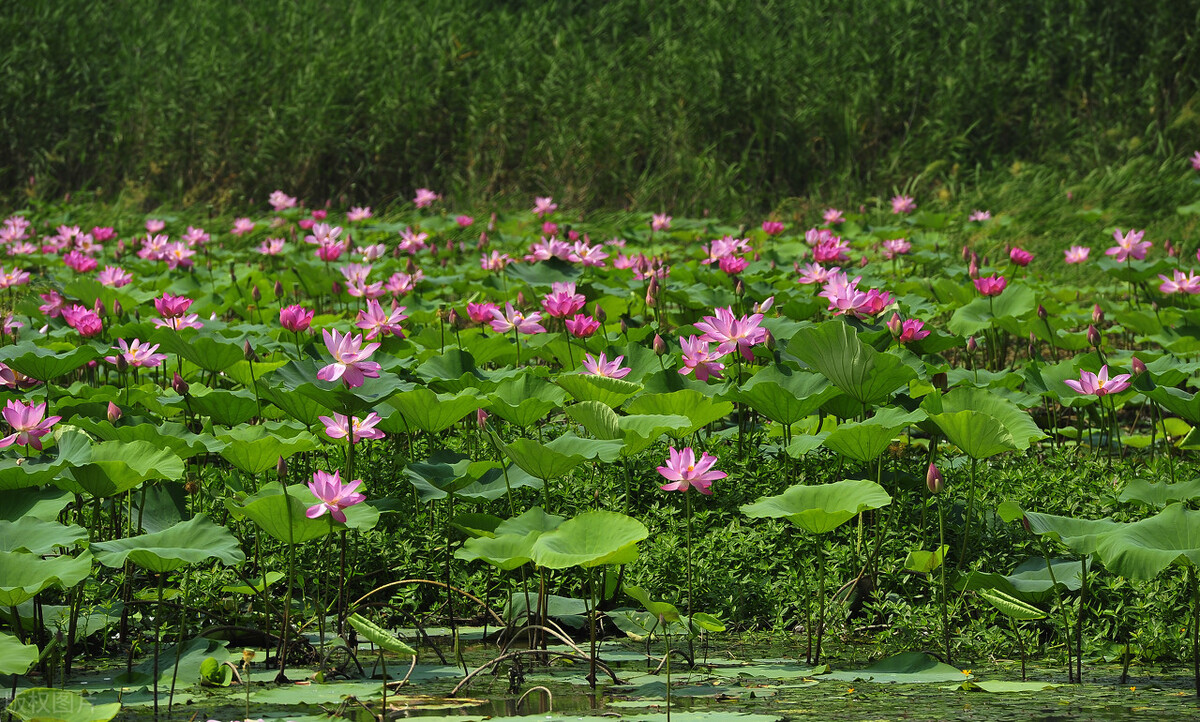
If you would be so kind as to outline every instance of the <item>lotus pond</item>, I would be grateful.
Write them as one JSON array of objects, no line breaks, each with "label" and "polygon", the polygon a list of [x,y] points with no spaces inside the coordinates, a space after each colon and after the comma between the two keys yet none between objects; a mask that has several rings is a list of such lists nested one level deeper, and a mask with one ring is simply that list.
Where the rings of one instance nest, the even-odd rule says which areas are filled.
[{"label": "lotus pond", "polygon": [[539,197],[531,210],[458,216],[431,190],[388,212],[308,210],[280,190],[268,210],[224,221],[185,212],[144,217],[95,206],[49,205],[12,212],[3,225],[1,377],[6,435],[0,442],[0,669],[16,719],[446,717],[458,720],[540,715],[708,722],[764,722],[785,718],[1137,719],[1195,713],[1200,683],[1200,510],[1199,444],[1200,284],[1187,242],[1094,222],[1093,245],[1027,250],[1002,214],[918,210],[913,198],[736,228],[714,219],[624,213],[588,219]]}]

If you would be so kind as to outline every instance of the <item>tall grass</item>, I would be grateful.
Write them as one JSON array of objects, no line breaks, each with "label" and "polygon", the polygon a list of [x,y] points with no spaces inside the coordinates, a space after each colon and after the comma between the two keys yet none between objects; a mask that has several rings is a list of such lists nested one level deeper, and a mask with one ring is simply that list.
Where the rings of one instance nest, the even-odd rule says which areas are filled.
[{"label": "tall grass", "polygon": [[1200,0],[754,0],[612,0],[608,2],[441,0],[433,4],[387,0],[195,0],[191,2],[15,0],[0,7],[0,193],[47,193],[87,187],[107,194],[131,188],[157,201],[245,202],[280,187],[312,199],[404,199],[420,184],[449,192],[461,203],[551,192],[574,206],[663,207],[682,212],[761,208],[790,195],[840,193],[953,175],[952,170],[993,167],[1067,151],[1074,162],[1104,163],[1134,138],[1163,158],[1200,135],[1200,123],[1190,109],[1200,82]]}]

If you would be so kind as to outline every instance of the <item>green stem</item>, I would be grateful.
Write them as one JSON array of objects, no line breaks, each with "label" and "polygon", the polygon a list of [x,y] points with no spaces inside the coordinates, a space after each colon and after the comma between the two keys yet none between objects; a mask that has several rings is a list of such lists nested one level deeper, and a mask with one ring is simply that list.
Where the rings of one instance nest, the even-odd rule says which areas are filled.
[{"label": "green stem", "polygon": [[966,515],[964,522],[964,533],[963,540],[961,545],[959,558],[956,565],[958,570],[962,569],[965,561],[971,529],[976,488],[977,459],[972,458],[969,482],[968,500],[967,504]]},{"label": "green stem", "polygon": [[1062,612],[1067,655],[1069,684],[1074,682],[1074,671],[1070,638],[1070,624],[1067,609],[1062,599],[1061,591],[1058,585],[1049,554],[1044,539],[1039,535],[1037,539],[1045,560],[1057,604]]},{"label": "green stem", "polygon": [[155,632],[153,678],[153,694],[154,716],[157,721],[159,715],[158,695],[159,675],[160,630],[163,613],[163,592],[165,581],[165,573],[159,573],[157,587],[157,604],[155,622]]},{"label": "green stem", "polygon": [[825,610],[825,555],[822,543],[818,540],[817,550],[818,568],[818,593],[817,597],[818,611],[817,633],[815,653],[813,663],[818,665],[820,662]]},{"label": "green stem", "polygon": [[946,664],[952,664],[951,657],[950,635],[947,606],[948,602],[946,588],[946,561],[944,557],[945,551],[944,514],[940,498],[937,498],[937,505],[939,532],[939,550],[942,550],[943,558],[940,567],[940,581],[942,624],[946,659]]}]

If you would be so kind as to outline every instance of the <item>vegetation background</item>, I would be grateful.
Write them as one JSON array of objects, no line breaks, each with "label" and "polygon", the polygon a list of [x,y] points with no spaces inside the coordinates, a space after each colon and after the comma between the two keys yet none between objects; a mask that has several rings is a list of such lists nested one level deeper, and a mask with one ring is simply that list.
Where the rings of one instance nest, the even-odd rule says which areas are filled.
[{"label": "vegetation background", "polygon": [[1071,174],[1136,161],[1139,176],[1190,153],[1200,133],[1200,0],[613,0],[608,2],[443,0],[435,2],[273,0],[172,2],[65,0],[9,0],[0,10],[0,195],[14,202],[87,189],[102,199],[130,195],[146,205],[208,203],[219,209],[262,199],[277,187],[310,199],[332,198],[386,205],[425,185],[447,193],[459,206],[548,193],[576,208],[664,208],[679,213],[760,213],[790,196],[817,196],[833,202],[904,188],[948,188],[1009,172],[1014,162],[1037,163]]}]

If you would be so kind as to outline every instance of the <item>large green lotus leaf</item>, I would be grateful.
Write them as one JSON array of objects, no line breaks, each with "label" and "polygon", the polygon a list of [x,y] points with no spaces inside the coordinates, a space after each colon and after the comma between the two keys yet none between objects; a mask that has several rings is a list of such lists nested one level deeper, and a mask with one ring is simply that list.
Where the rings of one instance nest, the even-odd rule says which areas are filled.
[{"label": "large green lotus leaf", "polygon": [[409,463],[405,468],[406,475],[417,490],[420,501],[425,502],[445,498],[451,493],[458,494],[469,489],[473,486],[495,481],[502,473],[498,465],[490,461],[474,461],[469,457],[460,453],[442,450],[436,453],[426,461]]},{"label": "large green lotus leaf", "polygon": [[93,543],[91,547],[98,561],[109,567],[121,567],[127,561],[154,573],[171,572],[186,564],[202,562],[214,558],[227,565],[238,565],[245,561],[245,557],[236,538],[224,527],[216,525],[202,514],[180,523],[164,531],[106,542]]},{"label": "large green lotus leaf", "polygon": [[318,423],[319,416],[328,415],[329,409],[312,397],[301,393],[294,393],[285,388],[269,386],[260,379],[258,384],[259,392],[263,401],[277,407],[296,420],[308,426]]},{"label": "large green lotus leaf", "polygon": [[307,519],[306,510],[319,502],[306,485],[300,484],[287,487],[286,498],[282,486],[277,482],[271,482],[263,487],[255,494],[238,503],[232,499],[225,499],[226,508],[236,517],[252,519],[266,534],[286,543],[296,544],[321,538],[336,530],[351,529],[363,530],[373,528],[380,516],[379,510],[369,504],[359,503],[344,509],[347,519],[344,524],[332,519],[328,513],[316,519]]},{"label": "large green lotus leaf", "polygon": [[598,401],[610,407],[616,407],[643,389],[642,385],[620,379],[590,375],[563,373],[553,380],[577,401]]},{"label": "large green lotus leaf", "polygon": [[418,652],[386,630],[363,617],[359,614],[355,613],[347,617],[347,622],[368,641],[383,650],[396,654],[410,655],[416,657]]},{"label": "large green lotus leaf", "polygon": [[533,532],[544,532],[554,530],[563,523],[564,517],[548,514],[538,505],[513,518],[502,522],[496,529],[496,534],[516,534],[521,535]]},{"label": "large green lotus leaf", "polygon": [[1144,382],[1136,385],[1145,395],[1168,411],[1180,417],[1194,425],[1200,424],[1200,393],[1190,393],[1178,388],[1154,385]]},{"label": "large green lotus leaf", "polygon": [[532,531],[524,534],[499,534],[494,537],[479,537],[467,539],[461,548],[454,553],[456,558],[469,561],[478,560],[486,562],[504,571],[513,570],[531,561],[533,557],[533,546],[542,532]]},{"label": "large green lotus leaf", "polygon": [[378,407],[377,411],[384,420],[379,427],[392,433],[405,433],[416,429],[432,434],[440,433],[458,422],[464,417],[482,407],[483,403],[476,390],[468,388],[456,394],[437,394],[427,388],[419,387],[412,390],[397,394]]},{"label": "large green lotus leaf", "polygon": [[226,376],[235,380],[247,390],[252,390],[263,376],[287,364],[289,360],[285,359],[276,361],[256,361],[252,363],[246,360],[240,361],[224,371]]},{"label": "large green lotus leaf", "polygon": [[[1094,553],[1101,538],[1122,525],[1109,519],[1087,520],[1033,512],[1024,512],[1023,517],[1028,523],[1030,531],[1035,534],[1057,540],[1078,554],[1085,555]],[[1002,519],[1010,520],[1011,515],[1001,512]]]},{"label": "large green lotus leaf", "polygon": [[680,415],[635,414],[618,417],[618,424],[623,435],[624,445],[621,452],[623,456],[633,456],[640,453],[653,444],[664,434],[674,434],[678,429],[688,427],[693,423],[688,417]]},{"label": "large green lotus leaf", "polygon": [[795,436],[785,449],[786,453],[793,458],[800,458],[815,449],[823,445],[825,440],[832,433],[828,431],[823,431],[818,434],[804,434]]},{"label": "large green lotus leaf", "polygon": [[35,645],[22,644],[16,637],[6,634],[0,634],[0,675],[24,675],[37,660],[39,656],[39,648]]},{"label": "large green lotus leaf", "polygon": [[213,423],[231,427],[243,424],[258,415],[259,401],[252,392],[245,390],[208,389],[195,385],[186,401],[185,407],[197,414],[211,418]]},{"label": "large green lotus leaf", "polygon": [[92,434],[101,440],[129,442],[134,441],[143,441],[169,449],[184,460],[203,453],[219,453],[226,444],[207,433],[195,434],[179,423],[169,421],[159,425],[144,423],[132,425],[114,425],[106,419],[99,420],[82,417],[74,417],[72,424]]},{"label": "large green lotus leaf", "polygon": [[925,412],[919,409],[908,413],[899,408],[889,407],[878,412],[872,417],[863,422],[847,422],[840,425],[825,438],[824,445],[834,451],[857,461],[868,462],[874,459],[884,452],[900,430],[910,425],[918,423],[926,418]]},{"label": "large green lotus leaf", "polygon": [[[226,648],[227,641],[198,637],[185,641],[181,645],[173,644],[162,648],[159,658],[159,671],[158,684],[160,688],[169,686],[175,678],[181,685],[186,681],[198,680],[200,673],[200,669],[205,659],[213,658],[219,663],[223,663],[231,658]],[[112,679],[117,687],[148,689],[154,682],[154,660],[152,655],[131,669],[132,673],[128,675],[123,671]],[[123,696],[122,700],[128,702],[128,698]]]},{"label": "large green lotus leaf", "polygon": [[1026,285],[1010,284],[1000,296],[988,298],[977,298],[955,310],[947,326],[951,332],[964,337],[974,335],[990,327],[997,318],[1018,318],[1033,312],[1037,306],[1037,297],[1033,290]]},{"label": "large green lotus leaf", "polygon": [[184,461],[173,452],[145,441],[110,441],[93,445],[86,459],[75,463],[55,483],[68,491],[100,497],[116,496],[151,479],[179,480],[184,475]]},{"label": "large green lotus leaf", "polygon": [[[317,374],[324,364],[319,364],[310,357],[292,361],[270,373],[268,380],[281,386],[285,389],[306,396],[329,410],[356,415],[363,416],[392,395],[406,389],[407,385],[398,383],[397,377],[384,369],[379,378],[366,378],[362,386],[349,390],[341,381],[331,383],[317,380]],[[382,360],[386,361],[388,357],[376,357],[376,361]]]},{"label": "large green lotus leaf", "polygon": [[1200,499],[1200,477],[1189,481],[1174,483],[1156,483],[1143,479],[1130,480],[1117,499],[1123,502],[1135,502],[1151,507],[1162,508],[1174,502],[1184,502]]},{"label": "large green lotus leaf", "polygon": [[498,416],[522,428],[528,428],[542,419],[550,412],[561,408],[567,394],[565,390],[530,374],[523,375],[505,380],[489,397],[488,409]]},{"label": "large green lotus leaf", "polygon": [[880,683],[909,683],[962,682],[966,673],[959,668],[940,662],[935,658],[922,652],[909,652],[890,657],[862,670],[836,671],[818,676],[820,680],[830,679],[848,682],[865,681]]},{"label": "large green lotus leaf", "polygon": [[1095,552],[1110,571],[1130,579],[1152,579],[1172,564],[1200,566],[1200,511],[1187,510],[1182,504],[1172,504],[1154,517],[1126,524],[1120,524],[1099,538]]},{"label": "large green lotus leaf", "polygon": [[1046,618],[1047,613],[1016,597],[995,589],[978,590],[978,595],[1006,616],[1018,621],[1029,621]]},{"label": "large green lotus leaf", "polygon": [[66,526],[55,521],[38,519],[34,517],[26,517],[13,521],[0,521],[0,551],[23,551],[39,555],[49,554],[57,547],[71,547],[88,538],[87,532],[84,528],[74,524]]},{"label": "large green lotus leaf", "polygon": [[620,453],[622,442],[617,440],[584,439],[569,433],[544,444],[522,437],[502,447],[513,463],[534,477],[544,480],[548,480],[560,477],[579,464],[590,459],[598,459],[606,463],[614,461]]},{"label": "large green lotus leaf", "polygon": [[459,392],[467,388],[492,389],[496,384],[478,369],[474,357],[467,351],[456,348],[447,348],[442,352],[421,364],[414,370],[417,376],[429,382],[429,386],[437,390],[454,393]]},{"label": "large green lotus leaf", "polygon": [[1072,407],[1089,405],[1095,401],[1095,396],[1079,394],[1065,384],[1068,379],[1078,380],[1080,375],[1077,361],[1072,358],[1053,364],[1033,364],[1024,371],[1026,391],[1058,401],[1065,406]]},{"label": "large green lotus leaf", "polygon": [[4,495],[4,504],[0,506],[0,519],[10,522],[25,518],[33,518],[45,521],[54,521],[73,498],[69,492],[55,487],[49,487],[42,489],[30,488],[6,491]]},{"label": "large green lotus leaf", "polygon": [[165,329],[154,334],[153,341],[160,344],[160,352],[168,352],[176,354],[209,372],[222,372],[245,359],[243,344],[203,330],[194,332],[186,330],[182,332]]},{"label": "large green lotus leaf", "polygon": [[626,411],[630,414],[684,416],[691,420],[691,425],[668,432],[674,437],[680,439],[689,436],[705,426],[730,414],[733,410],[733,404],[727,401],[719,402],[693,389],[683,389],[667,393],[647,393],[635,398],[627,404]]},{"label": "large green lotus leaf", "polygon": [[797,371],[779,364],[774,364],[757,373],[741,386],[736,395],[739,400],[773,421],[787,425],[794,423],[816,412],[822,405],[841,392],[824,377],[818,374]]},{"label": "large green lotus leaf", "polygon": [[834,483],[821,485],[794,485],[778,496],[764,497],[752,504],[742,505],[741,512],[752,518],[784,518],[806,531],[819,534],[831,531],[863,511],[882,507],[891,503],[892,497],[875,482],[864,480],[845,480]]},{"label": "large green lotus leaf", "polygon": [[1080,560],[1057,558],[1051,560],[1054,582],[1043,557],[1033,557],[1023,562],[1009,575],[971,571],[956,582],[954,586],[958,591],[994,589],[1032,604],[1042,603],[1053,596],[1055,583],[1061,590],[1074,591],[1082,587],[1082,566]]},{"label": "large green lotus leaf", "polygon": [[69,589],[90,576],[92,567],[92,553],[85,551],[77,557],[63,556],[44,559],[37,555],[23,552],[0,552],[0,607],[5,608],[17,606],[33,598],[35,594],[52,586]]},{"label": "large green lotus leaf", "polygon": [[657,617],[661,617],[664,621],[671,622],[679,621],[681,616],[679,611],[674,605],[667,602],[652,600],[645,590],[637,586],[625,584],[622,588],[627,595],[641,603],[646,610]]},{"label": "large green lotus leaf", "polygon": [[[58,439],[55,458],[51,459],[44,455],[30,459],[6,457],[0,460],[0,491],[10,492],[50,483],[71,465],[85,463],[91,452],[91,441],[85,434],[74,431],[64,431]],[[7,505],[4,514],[8,513]]]},{"label": "large green lotus leaf", "polygon": [[557,258],[553,258],[539,263],[516,263],[508,265],[503,272],[508,276],[523,281],[531,286],[540,287],[550,287],[554,283],[570,282],[579,278],[582,273],[581,269],[572,264]]},{"label": "large green lotus leaf", "polygon": [[585,401],[566,407],[565,412],[568,417],[583,426],[586,431],[597,439],[610,440],[623,440],[623,434],[620,427],[620,418],[614,410],[600,401]]},{"label": "large green lotus leaf", "polygon": [[922,407],[931,415],[945,413],[955,413],[966,410],[984,414],[995,418],[1011,436],[1018,450],[1026,450],[1032,442],[1046,437],[1045,433],[1037,426],[1028,412],[1023,411],[1010,401],[992,390],[982,388],[958,387],[944,395],[930,394],[922,403]]},{"label": "large green lotus leaf", "polygon": [[841,391],[864,407],[885,401],[898,389],[917,377],[916,372],[895,355],[878,351],[860,341],[855,330],[840,320],[832,320],[819,325],[800,329],[787,344],[787,351],[827,378]]},{"label": "large green lotus leaf", "polygon": [[15,369],[21,373],[41,381],[51,381],[75,370],[96,359],[100,358],[103,354],[90,345],[79,346],[57,352],[51,349],[39,347],[31,341],[24,341],[0,348],[0,361]]},{"label": "large green lotus leaf", "polygon": [[563,569],[576,566],[585,568],[608,564],[623,564],[635,561],[638,555],[636,543],[648,537],[648,528],[639,521],[620,513],[605,511],[589,511],[581,514],[563,523],[553,530],[542,534],[534,544],[532,558],[538,566],[554,569]]},{"label": "large green lotus leaf", "polygon": [[1012,436],[995,417],[980,412],[964,410],[953,413],[931,414],[931,418],[948,440],[973,459],[984,459],[999,453],[1016,449],[1017,445]]},{"label": "large green lotus leaf", "polygon": [[60,689],[35,687],[27,689],[17,694],[7,708],[8,712],[24,722],[108,722],[120,712],[122,706],[120,702],[98,705],[93,705],[76,692]]},{"label": "large green lotus leaf", "polygon": [[268,422],[260,425],[240,425],[217,435],[217,440],[226,444],[219,452],[223,458],[240,470],[249,474],[258,474],[276,468],[279,458],[287,458],[295,454],[318,448],[319,442],[315,436],[300,426],[284,422]]}]

